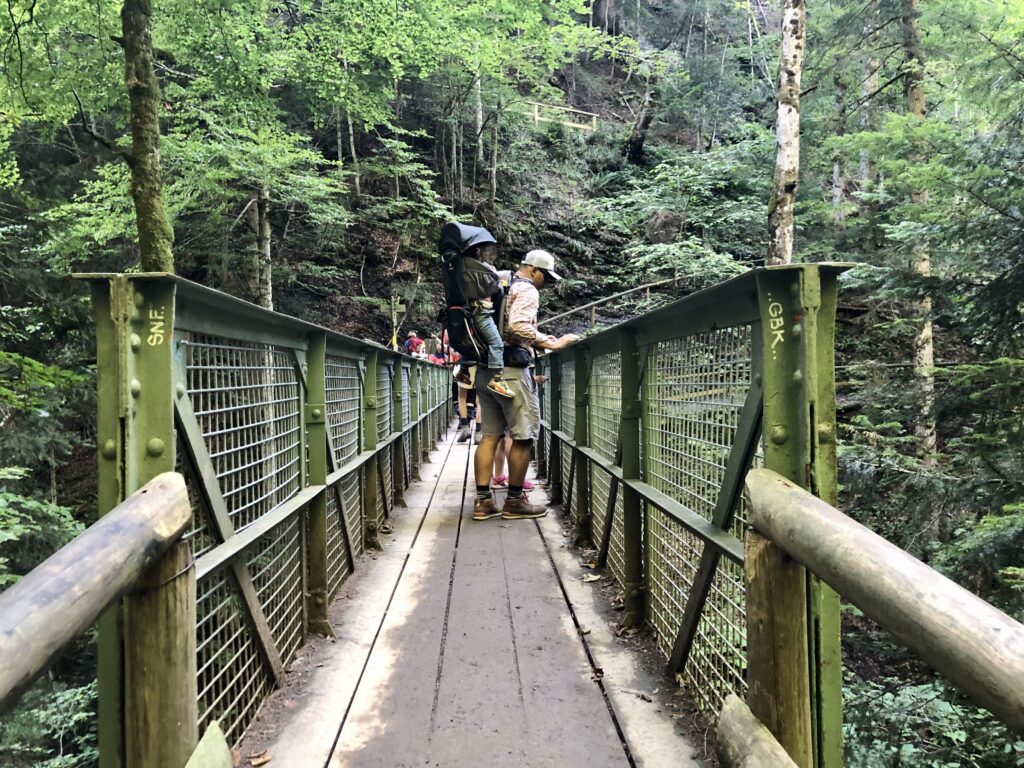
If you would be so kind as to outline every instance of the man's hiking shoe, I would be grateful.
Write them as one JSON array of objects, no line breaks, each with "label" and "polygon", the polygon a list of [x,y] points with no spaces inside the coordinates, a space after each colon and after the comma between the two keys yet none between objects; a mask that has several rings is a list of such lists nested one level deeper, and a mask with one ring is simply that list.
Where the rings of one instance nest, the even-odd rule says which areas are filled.
[{"label": "man's hiking shoe", "polygon": [[471,428],[468,422],[459,426],[459,430],[457,434],[457,443],[463,443],[469,440],[471,436]]},{"label": "man's hiking shoe", "polygon": [[547,513],[547,507],[543,505],[535,505],[530,503],[527,496],[524,493],[521,497],[507,498],[502,508],[501,517],[504,519],[528,519],[544,517]]},{"label": "man's hiking shoe", "polygon": [[492,496],[485,499],[477,498],[474,503],[474,509],[472,519],[478,521],[484,521],[502,515],[502,511],[497,506]]},{"label": "man's hiking shoe", "polygon": [[487,384],[486,389],[490,392],[505,398],[514,398],[515,394],[502,379],[494,378]]}]

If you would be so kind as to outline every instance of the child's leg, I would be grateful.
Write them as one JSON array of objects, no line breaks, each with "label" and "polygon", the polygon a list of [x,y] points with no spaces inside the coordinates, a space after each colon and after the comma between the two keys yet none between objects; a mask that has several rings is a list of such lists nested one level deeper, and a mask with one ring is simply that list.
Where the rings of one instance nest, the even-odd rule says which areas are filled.
[{"label": "child's leg", "polygon": [[493,318],[493,312],[481,309],[474,311],[473,315],[476,328],[481,339],[487,347],[487,360],[482,362],[490,369],[500,370],[503,366],[503,358],[504,344]]}]

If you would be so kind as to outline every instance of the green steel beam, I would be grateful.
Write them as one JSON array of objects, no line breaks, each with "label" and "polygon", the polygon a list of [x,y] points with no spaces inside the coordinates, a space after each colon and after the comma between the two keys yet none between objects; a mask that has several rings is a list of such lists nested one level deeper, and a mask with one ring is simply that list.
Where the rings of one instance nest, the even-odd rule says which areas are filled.
[{"label": "green steel beam", "polygon": [[[577,447],[589,447],[589,380],[592,359],[586,345],[573,345],[573,357],[575,381],[575,416],[574,441]],[[589,468],[577,450],[573,453],[575,473],[575,487],[571,492],[575,498],[576,522],[574,543],[579,544],[590,541],[592,536],[591,524],[592,518],[589,476]]]},{"label": "green steel beam", "polygon": [[[765,466],[834,504],[836,483],[834,365],[834,338],[837,277],[843,268],[802,265],[757,271],[757,278],[764,346],[764,390]],[[842,765],[841,653],[839,634],[839,597],[812,575],[806,574],[806,606],[809,630],[808,647],[813,761],[815,768],[831,768]]]},{"label": "green steel beam", "polygon": [[[172,406],[173,400],[172,340],[175,315],[175,284],[158,278],[118,275],[106,280],[91,281],[93,308],[97,329],[98,387],[99,513],[103,515],[159,473],[175,470],[175,438]],[[124,624],[120,605],[111,608],[99,622],[99,740],[102,768],[121,767],[125,761],[124,698]]]},{"label": "green steel beam", "polygon": [[[303,414],[303,421],[308,439],[308,484],[313,485],[326,485],[329,468],[328,457],[329,440],[326,416],[326,336],[322,334],[311,334],[308,341],[308,351],[305,357],[307,402]],[[327,616],[329,588],[328,583],[328,509],[326,493],[319,493],[310,503],[307,514],[308,587],[306,591],[307,613],[310,630],[322,635],[333,637],[334,633]]]}]

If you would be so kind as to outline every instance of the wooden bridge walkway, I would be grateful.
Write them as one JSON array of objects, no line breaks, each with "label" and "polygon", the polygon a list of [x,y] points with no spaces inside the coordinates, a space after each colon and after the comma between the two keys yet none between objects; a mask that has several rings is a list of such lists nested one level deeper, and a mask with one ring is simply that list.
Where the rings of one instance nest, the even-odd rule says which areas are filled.
[{"label": "wooden bridge walkway", "polygon": [[332,608],[331,619],[339,634],[337,640],[315,643],[290,674],[291,681],[269,701],[241,747],[243,762],[252,755],[271,756],[273,766],[388,766],[474,766],[689,766],[693,749],[668,713],[674,685],[643,670],[636,657],[614,639],[596,585],[581,581],[584,571],[566,547],[561,524],[555,513],[540,521],[471,521],[472,481],[466,483],[472,449],[448,439],[422,468],[423,480],[406,491],[407,508],[398,510],[381,554],[366,559]]}]

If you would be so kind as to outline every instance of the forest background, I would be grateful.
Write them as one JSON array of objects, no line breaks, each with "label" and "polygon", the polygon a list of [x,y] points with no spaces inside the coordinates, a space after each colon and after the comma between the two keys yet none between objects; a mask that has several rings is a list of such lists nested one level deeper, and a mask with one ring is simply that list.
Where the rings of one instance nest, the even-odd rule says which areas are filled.
[{"label": "forest background", "polygon": [[[545,303],[551,313],[647,282],[673,277],[673,283],[599,309],[595,326],[607,325],[765,262],[774,151],[773,133],[782,5],[778,0],[453,0],[332,2],[305,0],[167,0],[153,6],[155,67],[160,86],[163,175],[179,275],[359,337],[389,340],[393,298],[405,303],[399,330],[429,331],[439,300],[434,249],[440,223],[455,218],[485,225],[499,238],[506,267],[532,246],[554,251],[568,280]],[[838,335],[841,503],[854,517],[1015,616],[1024,619],[1024,24],[1022,0],[821,0],[807,3],[807,51],[801,98],[803,137],[794,260],[855,263],[843,280]],[[87,298],[70,273],[134,270],[140,257],[125,154],[130,140],[119,0],[5,0],[0,100],[0,589],[11,584],[95,518],[94,342]],[[847,759],[850,766],[1024,766],[1024,745],[906,655],[852,608],[844,613]],[[0,764],[82,766],[95,764],[95,650],[88,637],[0,725]],[[533,102],[594,112],[596,131],[563,125],[567,114],[544,109],[551,122],[535,122]],[[924,368],[916,357],[924,331],[932,333],[933,361]],[[589,315],[565,319],[558,330],[588,331]]]}]

